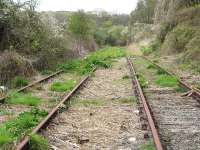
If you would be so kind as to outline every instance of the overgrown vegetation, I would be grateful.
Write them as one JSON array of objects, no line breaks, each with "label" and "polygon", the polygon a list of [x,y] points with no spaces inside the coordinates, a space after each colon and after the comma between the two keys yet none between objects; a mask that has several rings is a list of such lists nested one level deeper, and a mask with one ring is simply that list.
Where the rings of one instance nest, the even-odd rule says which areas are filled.
[{"label": "overgrown vegetation", "polygon": [[159,78],[157,79],[156,79],[155,83],[160,86],[165,87],[177,87],[178,86],[178,82],[177,78],[174,77],[169,75],[161,75],[157,77]]},{"label": "overgrown vegetation", "polygon": [[108,47],[97,51],[91,54],[84,59],[73,60],[68,62],[64,64],[59,65],[59,69],[66,70],[64,71],[71,72],[69,71],[77,72],[81,74],[85,74],[90,72],[91,71],[96,67],[100,67],[107,68],[111,67],[111,63],[112,61],[111,59],[117,58],[125,56],[125,52],[123,48],[112,47]]},{"label": "overgrown vegetation", "polygon": [[52,90],[50,91],[62,92],[66,92],[71,90],[75,87],[76,83],[76,81],[74,80],[67,80],[69,81],[61,82],[56,82],[52,84],[50,88]]},{"label": "overgrown vegetation", "polygon": [[1,125],[0,126],[0,146],[4,146],[2,145],[8,144],[19,138],[26,132],[29,132],[33,127],[37,125],[40,120],[47,115],[47,112],[43,110],[41,110],[34,108],[29,112],[25,112],[20,114],[16,119],[10,120],[6,122]]},{"label": "overgrown vegetation", "polygon": [[31,135],[30,142],[30,150],[49,150],[50,148],[49,144],[47,139],[46,139],[40,135],[34,134],[36,135]]},{"label": "overgrown vegetation", "polygon": [[147,55],[153,52],[153,51],[152,47],[143,46],[142,48],[141,46],[141,50],[144,55]]},{"label": "overgrown vegetation", "polygon": [[41,99],[30,94],[18,93],[12,93],[6,101],[6,103],[13,104],[27,105],[30,106],[39,106],[37,105],[41,104],[42,100]]},{"label": "overgrown vegetation", "polygon": [[16,88],[22,87],[28,85],[29,81],[25,78],[20,76],[19,76],[15,77],[15,78],[13,82],[13,86]]}]

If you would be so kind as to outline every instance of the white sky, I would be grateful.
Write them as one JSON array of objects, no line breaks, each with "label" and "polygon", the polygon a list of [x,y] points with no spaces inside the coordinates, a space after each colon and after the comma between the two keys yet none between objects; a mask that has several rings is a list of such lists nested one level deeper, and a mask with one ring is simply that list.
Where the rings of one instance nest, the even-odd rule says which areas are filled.
[{"label": "white sky", "polygon": [[109,12],[118,13],[124,13],[128,14],[133,10],[135,9],[136,5],[138,0],[39,0],[39,11],[74,11],[82,9],[86,11],[100,10],[104,10]]}]

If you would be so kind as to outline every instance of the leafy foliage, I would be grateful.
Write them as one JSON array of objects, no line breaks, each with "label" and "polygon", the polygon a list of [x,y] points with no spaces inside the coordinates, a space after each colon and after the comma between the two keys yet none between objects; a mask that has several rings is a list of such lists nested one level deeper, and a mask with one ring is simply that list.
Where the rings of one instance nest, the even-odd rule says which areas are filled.
[{"label": "leafy foliage", "polygon": [[137,22],[142,23],[153,23],[153,19],[155,6],[156,4],[156,0],[139,0],[137,4],[137,6],[135,10],[131,12],[131,18],[130,23],[133,24]]},{"label": "leafy foliage", "polygon": [[0,126],[0,146],[4,145],[5,144],[9,143],[14,140],[18,138],[23,134],[26,132],[27,132],[32,128],[37,125],[40,120],[47,115],[47,112],[43,110],[40,110],[35,108],[30,111],[31,112],[26,112],[22,113],[15,119],[9,121],[5,123]]},{"label": "leafy foliage", "polygon": [[83,39],[87,39],[90,35],[92,30],[91,25],[92,25],[92,21],[90,19],[86,14],[86,13],[82,11],[78,11],[78,12],[73,13],[70,18],[69,21],[68,25],[68,29],[72,34],[73,35],[77,38]]}]

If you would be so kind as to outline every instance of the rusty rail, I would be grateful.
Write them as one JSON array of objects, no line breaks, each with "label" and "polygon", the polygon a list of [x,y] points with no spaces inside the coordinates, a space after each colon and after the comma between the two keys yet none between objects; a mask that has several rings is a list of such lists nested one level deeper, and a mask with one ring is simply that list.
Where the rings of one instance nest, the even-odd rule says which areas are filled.
[{"label": "rusty rail", "polygon": [[154,143],[157,150],[163,150],[163,146],[162,146],[158,132],[155,126],[155,124],[149,107],[146,99],[143,93],[143,91],[137,78],[136,73],[134,69],[133,64],[130,59],[131,58],[127,58],[127,61],[129,66],[132,79],[132,83],[134,88],[135,86],[138,96],[139,96],[143,106],[145,113],[147,117],[148,123],[152,133]]},{"label": "rusty rail", "polygon": [[200,98],[200,90],[194,87],[193,87],[187,83],[183,82],[180,78],[177,78],[178,77],[175,73],[171,72],[170,72],[159,65],[148,59],[147,57],[143,56],[141,57],[148,61],[155,66],[165,71],[168,75],[176,77],[178,81],[180,84],[189,90],[193,92],[193,93],[196,97]]},{"label": "rusty rail", "polygon": [[[59,74],[64,72],[65,71],[61,70],[59,71],[58,71],[48,76],[33,82],[28,85],[21,88],[16,91],[18,92],[22,92],[27,89],[37,84],[45,81]],[[6,98],[10,97],[9,96],[5,96],[5,97],[0,98],[0,103],[4,103]]]},{"label": "rusty rail", "polygon": [[[60,101],[58,105],[50,111],[48,115],[35,127],[30,134],[31,135],[35,134],[41,131],[41,129],[44,129],[49,123],[53,117],[57,115],[57,113],[62,106],[63,106],[65,102],[69,101],[70,99],[81,86],[89,79],[90,75],[87,76],[82,80],[81,81],[77,86],[76,84],[76,87]],[[17,145],[16,150],[25,150],[27,149],[29,144],[30,136],[27,136]],[[91,72],[93,72],[97,69],[95,69]]]}]

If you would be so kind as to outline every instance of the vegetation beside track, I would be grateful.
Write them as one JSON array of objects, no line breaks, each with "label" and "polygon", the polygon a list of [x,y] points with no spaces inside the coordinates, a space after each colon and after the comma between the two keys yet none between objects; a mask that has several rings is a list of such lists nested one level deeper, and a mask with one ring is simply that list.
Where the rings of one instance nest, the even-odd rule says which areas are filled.
[{"label": "vegetation beside track", "polygon": [[18,140],[21,136],[30,132],[30,130],[38,124],[40,120],[48,114],[46,111],[35,108],[29,112],[25,112],[21,113],[18,117],[12,120],[10,120],[6,122],[1,125],[0,126],[0,146],[3,148],[9,144],[11,144],[13,141]]},{"label": "vegetation beside track", "polygon": [[58,68],[63,70],[67,72],[76,72],[80,74],[86,74],[93,70],[96,67],[100,67],[107,68],[111,67],[112,59],[122,57],[126,55],[125,51],[123,48],[113,47],[106,47],[108,48],[101,49],[93,53],[92,53],[85,58],[83,59],[77,59],[69,61],[65,63],[59,65]]}]

